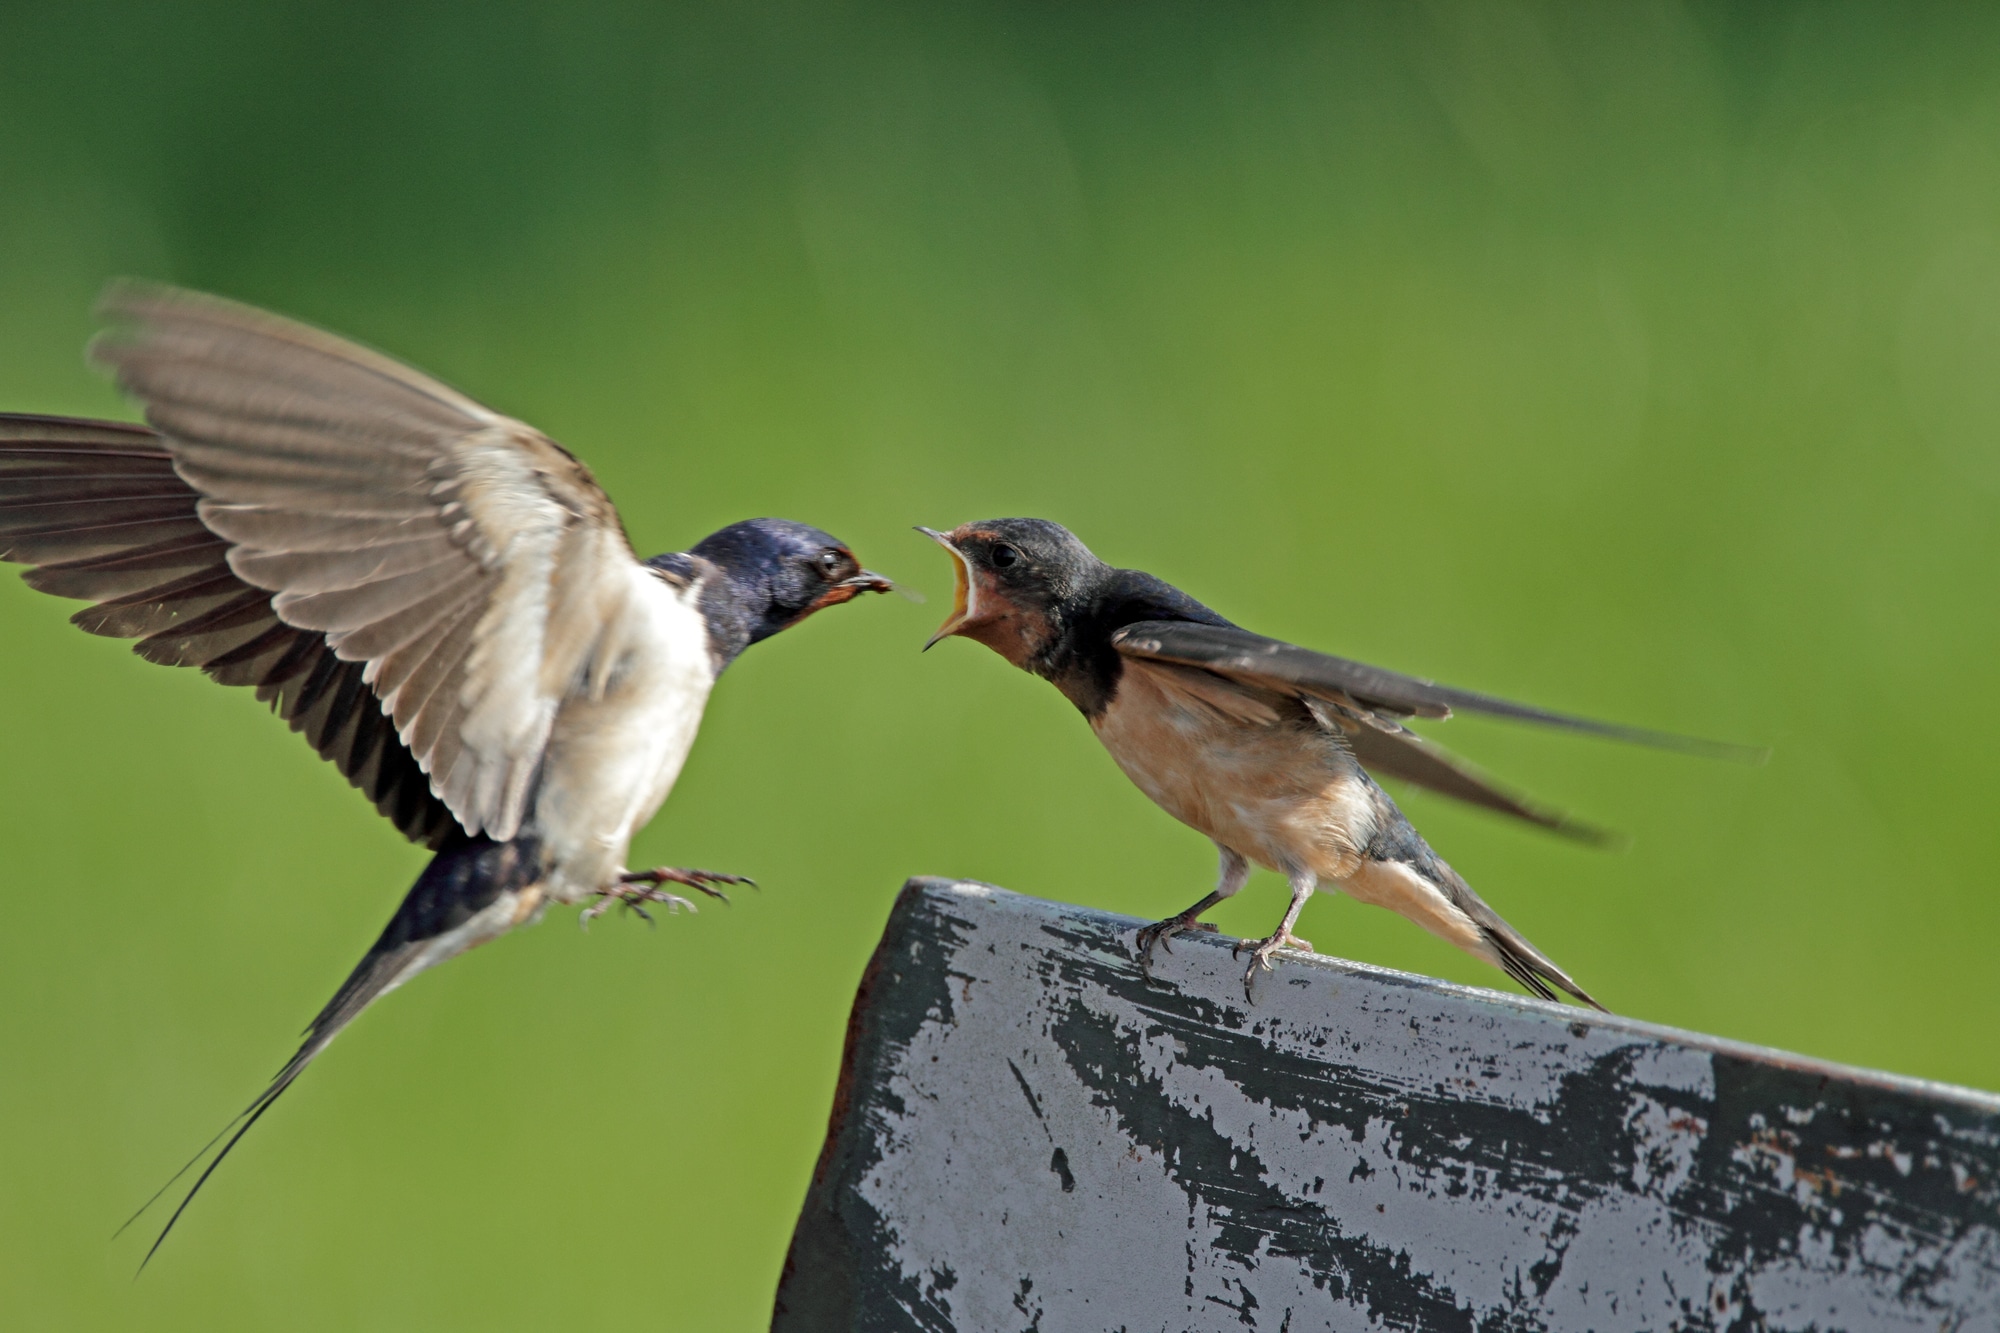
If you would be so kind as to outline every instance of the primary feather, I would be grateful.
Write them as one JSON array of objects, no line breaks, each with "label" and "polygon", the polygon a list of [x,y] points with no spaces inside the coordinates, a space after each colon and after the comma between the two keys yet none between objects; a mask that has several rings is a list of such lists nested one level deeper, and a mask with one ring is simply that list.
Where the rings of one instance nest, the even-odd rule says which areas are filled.
[{"label": "primary feather", "polygon": [[115,327],[95,344],[94,355],[143,406],[179,476],[200,494],[199,520],[226,543],[229,572],[269,596],[268,607],[286,626],[319,634],[340,662],[361,664],[361,678],[461,829],[505,841],[519,831],[558,709],[592,657],[609,658],[607,639],[625,607],[637,563],[610,501],[581,462],[531,427],[491,411],[412,368],[331,335],[233,302],[148,285],[120,284],[103,304]]},{"label": "primary feather", "polygon": [[143,425],[0,413],[0,559],[32,565],[23,579],[45,593],[94,602],[71,619],[90,634],[139,639],[133,651],[160,664],[197,667],[221,683],[252,688],[412,841],[435,847],[457,825],[448,808],[432,794],[428,777],[363,683],[366,663],[342,661],[325,634],[286,623],[276,611],[271,592],[246,582],[230,567],[230,544],[201,521],[201,494],[180,477],[164,441]]}]

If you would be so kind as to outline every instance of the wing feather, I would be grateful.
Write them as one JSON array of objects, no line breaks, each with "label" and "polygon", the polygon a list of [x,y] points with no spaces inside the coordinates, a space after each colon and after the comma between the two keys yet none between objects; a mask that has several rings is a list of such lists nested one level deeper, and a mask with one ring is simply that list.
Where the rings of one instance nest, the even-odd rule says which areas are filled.
[{"label": "wing feather", "polygon": [[420,635],[377,660],[374,687],[399,726],[410,726],[419,709],[442,687],[457,682],[479,622],[474,606],[463,602],[455,608],[442,608]]},{"label": "wing feather", "polygon": [[[1115,648],[1126,658],[1158,668],[1161,664],[1235,686],[1249,697],[1287,696],[1301,700],[1322,726],[1342,732],[1363,767],[1591,843],[1615,842],[1617,837],[1509,789],[1400,724],[1411,715],[1442,719],[1459,707],[1691,753],[1753,761],[1762,756],[1757,750],[1567,716],[1455,689],[1272,640],[1233,627],[1178,621],[1146,621],[1127,626],[1111,636]],[[1210,703],[1228,696],[1209,689]]]},{"label": "wing feather", "polygon": [[[40,591],[95,602],[72,619],[90,632],[139,639],[134,650],[151,661],[198,667],[223,684],[248,686],[309,738],[410,838],[435,845],[456,825],[371,695],[340,690],[350,678],[358,683],[363,666],[338,660],[322,634],[282,623],[270,603],[271,593],[241,581],[229,567],[230,544],[198,519],[199,494],[175,472],[169,451],[144,426],[29,416],[0,416],[0,556],[31,565],[23,579]],[[67,527],[50,525],[47,506],[30,512],[23,498],[71,505]],[[107,487],[106,478],[142,478],[149,509],[135,510],[131,486]],[[323,704],[323,714],[302,718],[301,702]]]},{"label": "wing feather", "polygon": [[[332,657],[356,667],[351,675],[318,661],[290,697],[294,722],[317,744],[344,745],[355,774],[372,771],[368,737],[345,733],[365,686],[465,831],[509,839],[518,827],[560,704],[611,652],[636,563],[613,508],[586,469],[556,443],[400,363],[327,334],[232,303],[161,287],[114,287],[105,307],[120,326],[96,344],[96,355],[144,406],[181,478],[200,493],[203,522],[229,543],[228,568],[242,582],[268,592],[271,612],[286,625],[320,634]],[[222,655],[249,653],[261,630],[227,644],[205,636],[193,646]]]},{"label": "wing feather", "polygon": [[433,537],[439,532],[435,513],[415,511],[398,523],[381,516],[357,516],[327,513],[293,514],[246,505],[230,505],[204,500],[198,509],[202,520],[214,534],[263,557],[280,552],[308,556],[315,553],[340,554],[376,543]]},{"label": "wing feather", "polygon": [[399,679],[388,665],[393,658],[405,672],[421,665],[421,657],[413,656],[410,646],[421,643],[435,644],[439,627],[447,627],[469,617],[479,607],[478,586],[483,577],[479,572],[455,568],[441,569],[421,597],[404,608],[381,617],[358,629],[341,633],[339,647],[343,656],[368,662],[371,681],[387,710]]},{"label": "wing feather", "polygon": [[204,671],[220,683],[228,685],[261,685],[284,669],[287,658],[297,653],[302,633],[274,620],[258,633],[238,646],[212,657],[203,664]]},{"label": "wing feather", "polygon": [[210,568],[226,558],[226,544],[206,532],[195,537],[150,544],[129,552],[47,564],[24,571],[22,580],[40,592],[81,600],[111,600],[142,592],[179,572]]},{"label": "wing feather", "polygon": [[162,518],[132,519],[113,516],[99,522],[84,522],[68,528],[46,529],[0,534],[0,559],[35,564],[59,560],[80,560],[113,554],[138,547],[213,536],[192,511],[191,504],[186,513]]},{"label": "wing feather", "polygon": [[1368,769],[1474,805],[1529,822],[1562,835],[1595,845],[1617,845],[1618,835],[1580,820],[1561,810],[1544,805],[1502,783],[1408,729],[1342,717],[1316,699],[1306,701],[1324,725],[1340,727],[1357,759]]},{"label": "wing feather", "polygon": [[444,532],[432,531],[365,547],[333,551],[236,551],[228,563],[241,580],[263,589],[283,589],[295,594],[314,594],[352,589],[386,578],[448,564],[456,573],[465,567]]},{"label": "wing feather", "polygon": [[1460,708],[1676,751],[1756,763],[1767,755],[1759,749],[1593,720],[1544,710],[1327,655],[1235,628],[1181,621],[1146,621],[1124,627],[1113,635],[1114,646],[1124,655],[1199,667],[1230,678],[1337,701],[1349,699],[1385,716],[1443,718]]},{"label": "wing feather", "polygon": [[72,500],[41,499],[7,506],[0,516],[6,534],[26,538],[57,535],[77,527],[155,522],[182,517],[187,508],[184,498],[167,492],[136,496],[122,495],[105,498],[94,497]]},{"label": "wing feather", "polygon": [[228,401],[227,394],[248,386],[253,410],[264,401],[323,405],[329,419],[372,425],[401,442],[446,437],[461,431],[467,421],[490,421],[495,415],[472,400],[398,361],[327,333],[220,298],[155,284],[124,282],[111,287],[103,306],[122,318],[151,326],[154,332],[137,351],[159,368],[156,374],[163,395],[193,401]]},{"label": "wing feather", "polygon": [[372,654],[348,644],[355,635],[430,601],[442,588],[456,589],[463,595],[479,591],[478,571],[460,557],[414,570],[348,586],[315,592],[279,591],[270,600],[282,619],[299,627],[325,631],[345,658],[365,660]]},{"label": "wing feather", "polygon": [[278,417],[206,403],[195,405],[184,400],[166,399],[157,408],[158,430],[171,426],[176,438],[203,442],[177,458],[180,464],[265,474],[294,470],[294,475],[365,473],[372,468],[388,468],[400,473],[422,473],[432,456],[357,430],[327,438],[330,423],[293,417]]}]

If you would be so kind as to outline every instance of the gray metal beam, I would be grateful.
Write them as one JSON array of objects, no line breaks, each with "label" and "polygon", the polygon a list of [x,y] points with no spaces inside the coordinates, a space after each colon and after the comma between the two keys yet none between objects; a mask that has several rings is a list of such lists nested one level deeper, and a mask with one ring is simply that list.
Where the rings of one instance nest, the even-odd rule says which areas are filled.
[{"label": "gray metal beam", "polygon": [[903,892],[857,994],[830,1131],[787,1259],[774,1330],[1416,1330],[2000,1330],[2000,1096],[1836,1066],[1615,1017],[1325,958],[1286,958],[1248,1007],[1226,940],[1185,936],[1146,981],[1130,958],[1134,921],[966,883],[913,879]]}]

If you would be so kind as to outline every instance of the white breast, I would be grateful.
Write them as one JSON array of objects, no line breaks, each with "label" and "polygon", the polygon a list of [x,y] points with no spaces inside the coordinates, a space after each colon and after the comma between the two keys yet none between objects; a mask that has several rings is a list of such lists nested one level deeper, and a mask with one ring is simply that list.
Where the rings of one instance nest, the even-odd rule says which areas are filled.
[{"label": "white breast", "polygon": [[637,565],[631,572],[636,585],[624,623],[606,648],[615,655],[607,671],[587,673],[603,683],[600,694],[582,690],[565,699],[554,723],[541,778],[531,832],[541,840],[554,861],[548,891],[560,901],[581,901],[623,872],[631,838],[667,798],[692,747],[715,675],[698,601],[700,585],[678,590]]}]

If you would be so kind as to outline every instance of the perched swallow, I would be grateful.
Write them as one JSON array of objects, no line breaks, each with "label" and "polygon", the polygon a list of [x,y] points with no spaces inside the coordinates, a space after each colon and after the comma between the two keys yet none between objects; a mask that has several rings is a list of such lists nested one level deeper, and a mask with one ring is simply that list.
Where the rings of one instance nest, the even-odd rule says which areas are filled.
[{"label": "perched swallow", "polygon": [[968,523],[949,533],[919,528],[953,555],[957,570],[956,608],[925,647],[956,634],[985,644],[1010,662],[1053,683],[1080,710],[1124,774],[1166,812],[1212,839],[1221,853],[1218,887],[1186,910],[1138,932],[1141,964],[1179,932],[1210,927],[1199,916],[1243,887],[1253,863],[1287,876],[1292,899],[1275,933],[1252,946],[1245,991],[1279,949],[1312,947],[1291,932],[1305,903],[1322,883],[1406,917],[1453,945],[1502,969],[1536,996],[1556,1000],[1552,986],[1597,1009],[1597,1002],[1490,907],[1434,852],[1370,775],[1370,769],[1557,831],[1597,841],[1602,835],[1504,789],[1404,727],[1404,718],[1446,718],[1455,707],[1681,751],[1755,760],[1757,751],[1552,713],[1318,653],[1245,631],[1158,577],[1105,565],[1067,529],[1046,520],[1015,518]]},{"label": "perched swallow", "polygon": [[340,1031],[374,1001],[421,971],[537,918],[548,904],[692,906],[666,884],[714,895],[742,878],[683,868],[626,869],[629,843],[674,787],[718,675],[746,648],[826,608],[891,586],[828,533],[793,521],[757,518],[721,529],[684,552],[637,559],[612,504],[583,464],[552,440],[389,358],[309,327],[213,297],[133,283],[112,288],[102,308],[114,323],[92,354],[143,407],[149,425],[16,415],[0,417],[0,558],[35,566],[23,576],[36,589],[95,603],[72,619],[89,633],[139,639],[134,651],[151,662],[200,668],[220,683],[252,687],[409,838],[437,852],[374,944],[309,1026],[304,1042],[267,1087],[184,1171],[234,1130],[175,1211],[148,1258],[225,1155]]}]

